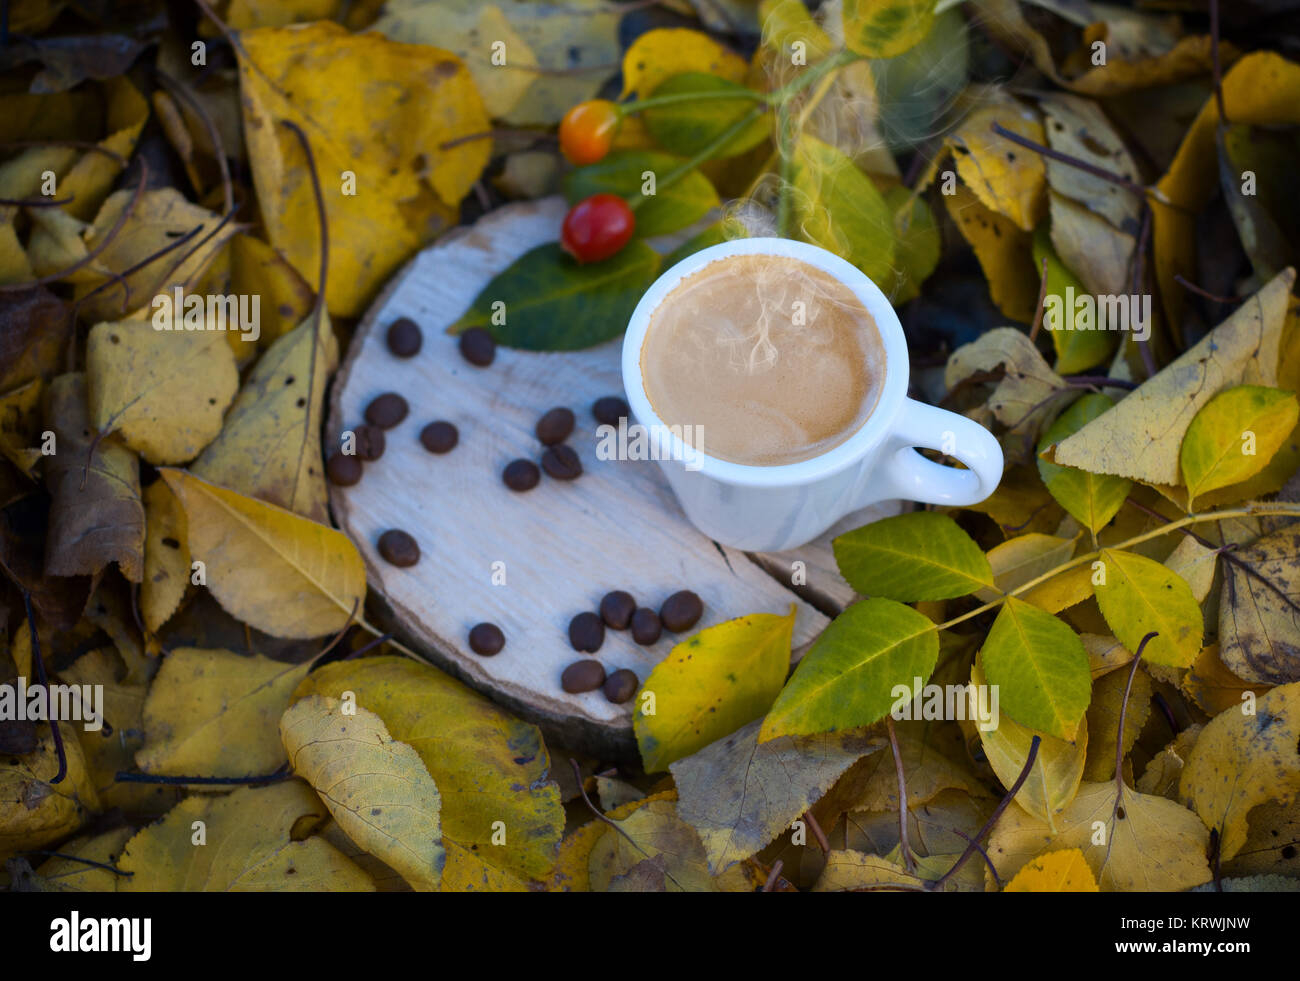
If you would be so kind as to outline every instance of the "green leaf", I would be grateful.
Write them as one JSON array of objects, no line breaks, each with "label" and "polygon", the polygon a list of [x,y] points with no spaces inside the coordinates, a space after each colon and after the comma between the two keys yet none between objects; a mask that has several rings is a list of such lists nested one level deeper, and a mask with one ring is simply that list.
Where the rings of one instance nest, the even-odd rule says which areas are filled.
[{"label": "green leaf", "polygon": [[989,561],[976,543],[948,516],[936,512],[916,511],[880,520],[839,536],[832,543],[840,573],[860,594],[884,597],[904,602],[947,599],[967,595],[982,587],[993,587],[994,579]]},{"label": "green leaf", "polygon": [[666,770],[669,764],[691,755],[762,716],[776,697],[788,673],[794,617],[793,606],[789,615],[754,614],[712,626],[677,644],[667,658],[654,668],[642,687],[641,694],[653,693],[653,714],[645,714],[647,699],[638,696],[632,724],[646,773]]},{"label": "green leaf", "polygon": [[895,257],[896,272],[889,293],[891,302],[897,306],[909,301],[919,295],[921,285],[937,266],[941,252],[940,234],[931,209],[922,197],[901,185],[887,189],[884,194],[887,205],[893,211],[896,240]]},{"label": "green leaf", "polygon": [[793,178],[797,226],[802,239],[841,255],[878,283],[891,283],[895,275],[893,263],[895,248],[894,213],[871,180],[846,156],[836,148],[806,134],[800,138],[793,163]]},{"label": "green leaf", "polygon": [[[573,170],[564,178],[564,192],[570,202],[576,202],[597,193],[606,192],[623,197],[636,206],[636,236],[650,237],[676,231],[697,221],[720,204],[718,194],[707,178],[698,170],[691,170],[670,186],[658,187],[664,178],[683,163],[681,158],[651,151],[620,151],[608,155],[597,163]],[[654,175],[656,187],[654,194],[642,195],[647,173]]]},{"label": "green leaf", "polygon": [[1010,597],[1003,605],[987,637],[979,658],[989,683],[998,687],[1000,709],[1021,725],[1061,739],[1073,740],[1091,697],[1091,678],[1087,654],[1077,634],[1063,621],[1033,605]]},{"label": "green leaf", "polygon": [[1300,403],[1291,392],[1256,385],[1240,385],[1220,392],[1201,408],[1188,427],[1180,449],[1181,472],[1191,501],[1198,495],[1248,479],[1266,467],[1291,432],[1300,416]]},{"label": "green leaf", "polygon": [[1202,647],[1203,625],[1202,613],[1189,585],[1176,573],[1154,560],[1129,552],[1103,549],[1101,555],[1103,576],[1100,582],[1094,577],[1094,593],[1103,616],[1118,640],[1130,650],[1136,652],[1144,636],[1153,631],[1158,632],[1143,651],[1144,660],[1156,664],[1177,667],[1189,667]]},{"label": "green leaf", "polygon": [[[689,93],[729,93],[722,98],[701,98],[644,110],[642,116],[648,132],[663,149],[688,158],[700,153],[755,107],[759,101],[729,95],[746,90],[744,86],[712,74],[688,72],[670,77],[654,90],[652,98]],[[771,122],[761,114],[752,123],[712,154],[711,158],[731,157],[749,150],[767,138]]]},{"label": "green leaf", "polygon": [[[1108,523],[1118,511],[1131,489],[1131,481],[1124,477],[1090,472],[1049,462],[1039,456],[1037,460],[1038,470],[1047,489],[1068,513],[1091,531],[1096,532]],[[1037,449],[1041,455],[1049,446],[1059,443],[1113,406],[1114,402],[1103,393],[1090,393],[1078,399],[1058,417],[1042,436]]]},{"label": "green leaf", "polygon": [[815,641],[768,713],[759,735],[760,743],[783,736],[811,735],[868,725],[881,719],[896,702],[895,685],[907,685],[909,702],[915,678],[927,679],[934,670],[940,646],[936,624],[910,607],[889,599],[873,598],[858,602],[842,612]]},{"label": "green leaf", "polygon": [[936,17],[933,27],[921,42],[903,54],[893,58],[875,59],[868,62],[876,96],[877,124],[889,150],[896,155],[932,138],[937,120],[943,119],[950,111],[957,97],[966,86],[969,74],[970,50],[967,22],[960,9],[950,8]]},{"label": "green leaf", "polygon": [[935,17],[936,0],[844,0],[842,9],[845,43],[849,49],[872,58],[892,58],[905,52],[921,41],[929,32]]},{"label": "green leaf", "polygon": [[[449,330],[455,333],[472,326],[486,327],[500,344],[528,350],[574,350],[592,346],[622,334],[638,300],[659,273],[661,257],[642,241],[631,241],[620,253],[600,263],[579,265],[554,242],[531,249],[487,284],[464,315]],[[504,324],[493,324],[495,302],[504,302]]]},{"label": "green leaf", "polygon": [[[1074,308],[1075,300],[1091,295],[1080,279],[1062,262],[1051,243],[1049,222],[1041,222],[1035,232],[1033,246],[1034,269],[1041,271],[1044,256],[1048,259],[1043,327],[1048,329],[1057,357],[1054,369],[1058,374],[1076,373],[1100,363],[1108,358],[1113,350],[1116,334],[1107,330],[1098,322],[1096,304],[1091,323]],[[1067,297],[1067,289],[1072,291]]]}]

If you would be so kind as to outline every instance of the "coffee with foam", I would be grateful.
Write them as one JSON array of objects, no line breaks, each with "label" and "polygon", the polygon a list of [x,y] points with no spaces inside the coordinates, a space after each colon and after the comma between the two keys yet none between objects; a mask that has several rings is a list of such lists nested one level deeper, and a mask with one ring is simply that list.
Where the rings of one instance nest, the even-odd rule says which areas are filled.
[{"label": "coffee with foam", "polygon": [[751,466],[778,466],[807,460],[837,446],[861,428],[877,405],[885,375],[885,349],[873,318],[851,289],[820,269],[801,260],[773,255],[741,254],[717,260],[680,281],[653,312],[641,351],[640,364],[645,392],[654,410],[665,424],[695,435],[691,445],[708,456]]}]

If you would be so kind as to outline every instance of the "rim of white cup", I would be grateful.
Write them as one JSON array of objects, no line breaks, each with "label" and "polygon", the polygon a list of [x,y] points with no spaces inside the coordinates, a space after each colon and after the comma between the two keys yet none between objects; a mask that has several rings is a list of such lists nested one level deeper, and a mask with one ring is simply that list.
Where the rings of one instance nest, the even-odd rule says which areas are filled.
[{"label": "rim of white cup", "polygon": [[[622,352],[622,378],[634,419],[645,428],[654,427],[670,448],[672,460],[693,460],[693,469],[716,480],[736,485],[766,487],[798,485],[831,475],[855,464],[887,435],[907,393],[910,367],[906,342],[899,319],[890,302],[873,281],[853,265],[828,250],[804,242],[774,237],[753,237],[724,242],[693,253],[668,269],[648,288],[632,314],[624,338]],[[802,260],[828,274],[852,291],[873,318],[885,351],[885,378],[876,407],[857,431],[824,453],[799,462],[770,466],[749,465],[721,459],[693,449],[671,432],[652,407],[644,388],[640,357],[652,315],[664,298],[686,277],[716,261],[739,255],[771,255]]]}]

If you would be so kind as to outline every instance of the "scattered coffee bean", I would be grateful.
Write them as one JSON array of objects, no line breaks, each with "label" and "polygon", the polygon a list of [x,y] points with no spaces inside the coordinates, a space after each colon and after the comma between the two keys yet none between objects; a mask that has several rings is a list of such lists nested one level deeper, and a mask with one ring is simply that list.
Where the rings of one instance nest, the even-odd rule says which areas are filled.
[{"label": "scattered coffee bean", "polygon": [[397,425],[405,419],[409,411],[409,406],[406,400],[399,394],[390,392],[380,395],[370,402],[364,413],[368,422],[383,429],[390,429]]},{"label": "scattered coffee bean", "polygon": [[360,459],[367,462],[374,462],[382,456],[386,447],[386,440],[383,430],[378,426],[363,424],[354,430],[356,456]]},{"label": "scattered coffee bean", "polygon": [[558,407],[550,410],[543,415],[536,424],[535,431],[538,438],[542,443],[549,446],[563,442],[574,431],[575,419],[573,412],[569,409],[564,407]]},{"label": "scattered coffee bean", "polygon": [[576,452],[570,446],[563,444],[548,447],[542,457],[542,467],[548,475],[555,479],[562,480],[574,480],[583,473],[582,465]]},{"label": "scattered coffee bean", "polygon": [[389,326],[386,337],[388,347],[391,353],[400,358],[409,358],[414,356],[420,351],[422,344],[422,334],[419,327],[409,318],[400,318]]},{"label": "scattered coffee bean", "polygon": [[675,633],[687,631],[697,623],[703,612],[703,604],[699,596],[691,591],[686,590],[675,593],[666,599],[660,609],[659,614],[663,627]]},{"label": "scattered coffee bean", "polygon": [[429,424],[422,429],[419,438],[425,449],[432,453],[439,454],[444,454],[452,450],[458,443],[458,428],[453,424],[446,421],[436,421]]},{"label": "scattered coffee bean", "polygon": [[648,646],[657,642],[661,635],[662,629],[658,615],[651,609],[642,606],[634,612],[631,619],[631,628],[634,641],[639,645]]},{"label": "scattered coffee bean", "polygon": [[352,486],[358,483],[362,477],[363,463],[354,455],[343,454],[340,450],[331,455],[326,463],[326,470],[329,481],[336,486]]},{"label": "scattered coffee bean", "polygon": [[598,660],[587,659],[574,662],[563,671],[561,679],[563,691],[574,694],[591,691],[601,687],[605,681],[605,670]]},{"label": "scattered coffee bean", "polygon": [[415,565],[420,559],[420,549],[414,538],[404,531],[397,529],[391,529],[381,534],[377,545],[380,555],[391,564],[400,567],[409,567]]},{"label": "scattered coffee bean", "polygon": [[470,630],[468,638],[469,645],[472,651],[481,656],[488,657],[496,655],[503,649],[505,642],[504,634],[499,627],[491,623],[484,622],[476,625]]},{"label": "scattered coffee bean", "polygon": [[636,608],[635,599],[625,591],[611,591],[602,598],[600,605],[600,615],[606,625],[614,630],[623,630],[628,628]]},{"label": "scattered coffee bean", "polygon": [[479,327],[472,327],[462,333],[459,340],[459,350],[466,361],[480,367],[486,367],[494,361],[496,344],[490,333],[486,329]]},{"label": "scattered coffee bean", "polygon": [[583,612],[574,616],[570,622],[568,630],[570,642],[575,650],[585,652],[596,652],[603,643],[605,631],[605,625],[599,616],[591,612]]},{"label": "scattered coffee bean", "polygon": [[537,486],[540,480],[540,472],[536,464],[529,460],[523,459],[516,459],[507,465],[503,472],[502,478],[507,487],[515,491],[521,492],[530,490]]},{"label": "scattered coffee bean", "polygon": [[639,686],[639,680],[636,674],[629,669],[621,669],[612,673],[606,678],[603,688],[604,694],[608,701],[617,704],[621,704],[630,700],[635,694]]},{"label": "scattered coffee bean", "polygon": [[599,423],[617,427],[621,418],[630,416],[630,408],[625,400],[616,396],[607,396],[599,399],[593,404],[592,411],[594,417]]}]

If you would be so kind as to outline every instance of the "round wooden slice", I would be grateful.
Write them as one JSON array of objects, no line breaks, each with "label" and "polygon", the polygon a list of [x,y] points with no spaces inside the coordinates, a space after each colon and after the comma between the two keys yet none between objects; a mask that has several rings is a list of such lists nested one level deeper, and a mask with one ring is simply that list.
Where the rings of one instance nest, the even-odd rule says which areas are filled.
[{"label": "round wooden slice", "polygon": [[[750,555],[718,545],[697,532],[684,517],[656,462],[600,461],[591,406],[601,396],[622,394],[619,339],[582,352],[540,353],[498,348],[493,365],[477,368],[460,357],[456,338],[446,332],[493,276],[536,245],[556,240],[566,205],[557,198],[503,207],[421,252],[394,278],[362,320],[333,385],[327,447],[337,448],[341,434],[362,424],[365,405],[384,392],[398,392],[411,404],[409,416],[386,434],[387,450],[353,487],[330,487],[335,519],[362,551],[383,627],[448,671],[531,721],[563,745],[609,759],[635,755],[631,723],[634,702],[613,705],[600,690],[574,695],[561,690],[563,668],[579,658],[596,657],[609,673],[629,667],[642,682],[682,637],[666,632],[653,647],[637,646],[627,631],[608,630],[597,654],[578,653],[569,645],[568,625],[574,614],[596,610],[605,592],[621,588],[655,611],[671,593],[688,588],[702,596],[706,612],[694,631],[748,613],[797,611],[793,647],[800,653],[854,594],[835,570],[828,535],[805,548],[780,555]],[[578,453],[584,473],[574,481],[546,477],[528,493],[511,492],[502,482],[502,469],[516,457],[540,461],[543,449],[533,430],[541,415],[557,405],[570,407],[578,422],[567,442]],[[421,549],[418,564],[403,568],[387,563],[376,549],[380,535],[397,528],[413,536]],[[384,341],[388,325],[402,316],[412,318],[423,330],[423,347],[414,358],[395,358]],[[459,428],[459,443],[451,452],[435,456],[418,441],[421,428],[436,420],[448,420]],[[497,624],[505,634],[505,648],[492,658],[475,655],[468,646],[468,631],[480,621]],[[847,528],[898,509],[885,505],[840,524]]]}]

